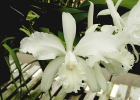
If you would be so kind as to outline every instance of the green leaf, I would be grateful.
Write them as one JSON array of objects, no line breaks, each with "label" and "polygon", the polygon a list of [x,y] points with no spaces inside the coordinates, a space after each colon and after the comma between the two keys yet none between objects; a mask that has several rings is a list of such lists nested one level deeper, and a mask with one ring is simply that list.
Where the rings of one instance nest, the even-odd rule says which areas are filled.
[{"label": "green leaf", "polygon": [[77,8],[81,8],[86,6],[89,6],[90,4],[88,0],[86,0],[80,5],[81,6]]},{"label": "green leaf", "polygon": [[8,52],[9,52],[13,59],[16,65],[17,69],[19,69],[21,72],[21,69],[19,61],[15,53],[16,52],[12,52],[14,51],[6,44],[3,44],[3,45]]},{"label": "green leaf", "polygon": [[80,37],[76,36],[73,44],[74,47],[79,43],[80,39]]},{"label": "green leaf", "polygon": [[18,49],[20,48],[14,48],[13,51],[15,51],[15,52],[20,50]]},{"label": "green leaf", "polygon": [[29,29],[30,33],[34,33],[35,31],[32,26],[31,22],[29,22],[29,26],[30,24]]},{"label": "green leaf", "polygon": [[30,62],[25,66],[25,67],[33,63],[38,61],[39,60],[34,60]]},{"label": "green leaf", "polygon": [[76,13],[78,14],[74,14],[73,17],[75,18],[76,22],[79,22],[86,18],[87,18],[88,14],[89,13]]},{"label": "green leaf", "polygon": [[9,58],[8,56],[4,56],[6,62],[10,70],[11,75],[12,79],[13,82],[15,86],[17,91],[18,91],[18,92],[20,96],[20,93],[18,89],[18,87],[15,81],[13,74],[12,74],[10,65]]},{"label": "green leaf", "polygon": [[39,27],[39,31],[47,33],[49,33],[49,29],[44,27]]},{"label": "green leaf", "polygon": [[[137,0],[122,0],[121,4],[119,5],[125,7],[129,9],[132,9],[134,5],[137,5],[135,4],[139,1]],[[89,0],[91,1],[95,4],[107,4],[106,1],[107,0]],[[114,4],[117,4],[115,3],[119,0],[113,0]]]},{"label": "green leaf", "polygon": [[38,14],[31,10],[30,12],[29,10],[28,16],[27,14],[26,20],[30,21],[34,19],[38,19],[40,16]]},{"label": "green leaf", "polygon": [[17,68],[19,72],[19,75],[22,79],[27,89],[27,90],[29,93],[30,95],[30,93],[25,80],[24,79],[21,69],[21,66],[19,62],[18,58],[16,54],[7,44],[3,44],[3,46],[10,54],[14,61]]},{"label": "green leaf", "polygon": [[30,34],[29,30],[23,29],[25,28],[20,28],[19,30],[24,32],[25,33],[29,36],[30,36]]},{"label": "green leaf", "polygon": [[33,5],[29,5],[33,7],[41,10],[41,8],[37,6]]},{"label": "green leaf", "polygon": [[64,36],[63,32],[59,31],[58,32],[58,36],[62,41],[66,41],[64,40]]},{"label": "green leaf", "polygon": [[41,67],[43,71],[44,71],[44,70],[48,64],[48,61],[46,60],[37,60]]},{"label": "green leaf", "polygon": [[56,10],[59,10],[57,11],[64,12],[68,12],[72,14],[79,13],[83,13],[87,11],[81,10],[80,10],[72,8],[60,8]]},{"label": "green leaf", "polygon": [[7,41],[8,40],[15,39],[15,37],[8,37],[4,39],[1,43],[1,44]]}]

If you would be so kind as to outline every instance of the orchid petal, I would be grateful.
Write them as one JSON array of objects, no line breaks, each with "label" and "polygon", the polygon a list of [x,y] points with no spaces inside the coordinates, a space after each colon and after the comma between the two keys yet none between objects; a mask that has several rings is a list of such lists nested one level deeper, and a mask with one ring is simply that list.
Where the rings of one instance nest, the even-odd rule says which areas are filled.
[{"label": "orchid petal", "polygon": [[[125,44],[129,44],[127,43],[131,44],[140,45],[140,27],[139,29],[140,24],[140,20],[137,18],[136,17],[134,21],[133,19],[133,23],[129,24],[123,28],[122,35],[121,33],[120,38],[119,36],[120,41],[125,41],[124,40],[126,41]],[[124,39],[125,38],[127,39]],[[122,42],[123,43],[125,42]]]},{"label": "orchid petal", "polygon": [[87,58],[86,62],[89,67],[93,67],[94,66],[96,62],[103,61],[107,63],[110,63],[101,55],[95,55],[93,56],[88,56],[88,60]]},{"label": "orchid petal", "polygon": [[98,63],[95,63],[94,69],[95,71],[95,75],[98,83],[101,88],[104,92],[108,89],[107,82],[101,71],[101,68]]},{"label": "orchid petal", "polygon": [[42,77],[41,85],[41,89],[43,92],[47,92],[50,88],[54,78],[58,71],[61,66],[62,63],[64,63],[64,57],[59,57],[55,59],[50,62],[45,69]]},{"label": "orchid petal", "polygon": [[88,13],[88,28],[89,28],[93,25],[93,21],[94,9],[94,4],[90,1],[89,0],[90,4],[90,5]]},{"label": "orchid petal", "polygon": [[140,12],[139,10],[140,8],[140,0],[139,0],[135,6],[131,9],[127,22],[128,23],[134,22],[133,21],[133,20],[138,12]]},{"label": "orchid petal", "polygon": [[[101,15],[110,15],[110,13],[109,9],[105,9],[101,11],[97,14],[97,17]],[[117,10],[119,6],[122,1],[123,0],[118,0],[115,6],[116,11]]]},{"label": "orchid petal", "polygon": [[93,33],[98,26],[98,24],[95,24],[93,25],[89,28],[86,30],[85,35],[92,33]]},{"label": "orchid petal", "polygon": [[101,27],[101,31],[109,34],[112,35],[114,31],[117,31],[117,27],[116,26],[108,25],[104,25]]},{"label": "orchid petal", "polygon": [[116,49],[120,48],[119,45],[120,47],[120,42],[114,37],[111,35],[101,32],[94,32],[94,33],[86,35],[82,38],[76,46],[73,52],[75,55],[79,55],[84,57],[86,56],[93,55],[97,55],[101,53],[102,52],[112,52],[119,51]]},{"label": "orchid petal", "polygon": [[126,24],[120,16],[119,14],[119,19],[122,26],[123,27],[127,26],[126,25]]},{"label": "orchid petal", "polygon": [[115,34],[115,36],[121,43],[123,45],[130,43],[132,43],[132,41],[130,41],[131,35],[133,32],[132,26],[131,28],[129,27],[124,27],[122,32],[117,32],[119,33]]},{"label": "orchid petal", "polygon": [[129,44],[127,43],[131,44],[140,45],[140,39],[138,26],[134,25],[135,26],[131,25],[126,25],[128,26],[124,27],[122,32],[118,32],[118,34],[115,34],[115,37],[118,38],[122,45]]},{"label": "orchid petal", "polygon": [[69,62],[67,63],[63,63],[61,68],[59,70],[58,74],[60,78],[59,82],[62,84],[64,89],[67,93],[75,91],[73,92],[77,93],[78,91],[76,90],[80,90],[80,87],[83,87],[84,83],[83,85],[82,80],[86,80],[85,73],[85,71],[81,63],[79,62],[77,63]]},{"label": "orchid petal", "polygon": [[110,59],[115,61],[120,62],[122,61],[121,57],[121,53],[119,52],[117,52],[105,53],[106,52],[102,53],[103,57],[107,59]]},{"label": "orchid petal", "polygon": [[124,67],[124,71],[125,69],[126,71],[132,69],[134,62],[134,55],[129,52],[125,49],[121,52],[122,54],[121,53],[122,57],[122,63]]},{"label": "orchid petal", "polygon": [[128,18],[128,17],[130,13],[130,11],[127,12],[122,15],[121,16],[121,17],[123,20]]},{"label": "orchid petal", "polygon": [[65,51],[64,47],[60,41],[59,39],[52,35],[47,33],[39,32],[36,31],[35,33],[31,34],[31,36],[29,37],[23,38],[20,43],[20,51],[25,53],[28,52],[33,54],[33,56],[39,60],[44,60],[53,59],[58,56],[65,55],[66,52]]},{"label": "orchid petal", "polygon": [[62,16],[63,29],[65,41],[66,43],[67,51],[71,50],[72,51],[73,44],[76,33],[76,24],[75,20],[71,14],[70,13],[66,13],[64,12],[63,11]]},{"label": "orchid petal", "polygon": [[116,10],[117,10],[119,6],[122,1],[123,0],[118,0],[116,4],[115,5]]},{"label": "orchid petal", "polygon": [[106,59],[113,60],[117,62],[123,63],[121,64],[124,66],[124,70],[127,71],[131,69],[134,63],[134,58],[133,54],[132,54],[125,49],[124,48],[121,52],[107,53],[103,53],[103,55]]},{"label": "orchid petal", "polygon": [[101,10],[97,15],[97,17],[101,15],[110,15],[110,13],[109,9],[103,9],[105,10]]},{"label": "orchid petal", "polygon": [[129,44],[130,43],[132,43],[136,45],[140,45],[140,37],[136,35],[134,31],[133,32],[131,35]]},{"label": "orchid petal", "polygon": [[77,62],[75,55],[70,51],[68,51],[65,57],[65,63],[68,63],[70,61],[74,63],[78,63]]},{"label": "orchid petal", "polygon": [[123,19],[123,20],[125,24],[127,24],[128,16],[129,18],[130,11],[129,11],[125,13],[120,17]]},{"label": "orchid petal", "polygon": [[78,57],[76,57],[78,62],[80,62],[85,69],[85,71],[87,79],[87,83],[89,87],[92,92],[99,92],[100,90],[100,88],[96,80],[95,72],[93,68],[87,66],[85,60],[84,60],[81,58],[77,56]]},{"label": "orchid petal", "polygon": [[120,76],[124,75],[129,71],[124,70],[124,68],[123,68],[121,63],[111,60],[109,60],[110,63],[101,62],[105,67],[110,74],[116,76]]},{"label": "orchid petal", "polygon": [[119,31],[122,31],[122,27],[121,23],[123,23],[120,16],[116,10],[112,1],[113,0],[106,0],[108,7],[110,11],[112,17],[115,25],[118,27]]},{"label": "orchid petal", "polygon": [[133,44],[130,45],[132,46],[135,56],[136,56],[136,60],[135,62],[136,64],[139,60],[139,55]]},{"label": "orchid petal", "polygon": [[[136,15],[136,18],[134,19],[132,24],[129,25],[132,27],[134,33],[133,34],[135,33],[136,36],[140,37],[140,15]],[[138,44],[139,46],[140,44],[140,43]],[[139,14],[140,14],[140,13],[139,12]],[[139,39],[139,41],[140,41],[140,40]]]}]

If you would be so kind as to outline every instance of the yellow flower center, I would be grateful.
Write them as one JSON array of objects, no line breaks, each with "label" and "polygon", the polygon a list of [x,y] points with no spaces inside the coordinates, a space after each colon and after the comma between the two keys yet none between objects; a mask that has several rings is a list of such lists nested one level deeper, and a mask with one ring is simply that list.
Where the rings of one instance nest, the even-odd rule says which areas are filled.
[{"label": "yellow flower center", "polygon": [[68,68],[66,69],[73,70],[75,66],[71,61],[69,61],[66,66]]}]

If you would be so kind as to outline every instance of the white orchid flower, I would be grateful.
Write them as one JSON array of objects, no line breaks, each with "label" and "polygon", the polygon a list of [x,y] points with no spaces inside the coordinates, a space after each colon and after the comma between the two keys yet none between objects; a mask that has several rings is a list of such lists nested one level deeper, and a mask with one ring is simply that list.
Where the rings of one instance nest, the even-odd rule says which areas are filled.
[{"label": "white orchid flower", "polygon": [[132,10],[128,12],[123,15],[122,16],[123,20],[125,21],[126,25],[127,26],[123,27],[123,30],[121,34],[124,34],[123,38],[124,36],[129,38],[127,41],[126,39],[124,40],[123,41],[121,37],[120,40],[121,41],[131,44],[138,45],[140,46],[140,11],[137,9],[140,9],[140,0],[139,0],[137,4],[131,9]]},{"label": "white orchid flower", "polygon": [[111,33],[118,32],[118,27],[116,26],[108,25],[104,25],[101,27],[101,31],[111,35],[113,34]]},{"label": "white orchid flower", "polygon": [[113,3],[112,0],[106,0],[110,13],[113,19],[114,24],[117,26],[119,31],[122,31],[122,27],[126,25],[125,24],[124,22],[115,8]]},{"label": "white orchid flower", "polygon": [[[102,63],[105,67],[111,74],[115,76],[119,75],[123,75],[127,73],[129,69],[131,69],[134,62],[134,58],[132,54],[131,55],[128,51],[125,51],[121,52],[113,52],[107,53],[103,52],[100,54],[96,53],[98,54],[94,55],[96,54],[88,56],[89,57],[86,61],[87,65],[94,68],[95,73],[95,75],[97,71],[98,72],[96,68],[97,65],[95,64],[98,62]],[[101,29],[102,32],[95,32],[96,27],[97,29],[98,24],[94,24],[93,26],[93,19],[94,5],[91,1],[90,4],[90,5],[88,13],[88,28],[85,33],[85,35],[92,34],[100,34],[98,33],[106,34],[106,36],[108,32],[108,35],[112,35],[115,29],[116,33],[118,28],[116,26],[104,25]],[[101,71],[100,70],[100,75],[102,75],[102,79],[103,79],[106,80],[105,79]],[[119,43],[119,42],[114,36],[114,40],[116,40],[116,43],[120,44]],[[99,86],[103,89],[102,85],[100,83]],[[105,81],[103,82],[101,83],[105,84],[107,82]],[[123,69],[122,65],[123,63],[124,67]],[[97,78],[98,80],[98,77],[96,74]],[[98,67],[100,67],[99,64]],[[100,44],[99,42],[98,44]],[[94,52],[93,50],[92,52]],[[107,85],[106,86],[107,88]]]},{"label": "white orchid flower", "polygon": [[72,16],[71,14],[67,13],[64,12],[62,15],[62,19],[64,36],[66,44],[66,51],[60,40],[56,37],[54,35],[42,32],[36,32],[34,33],[29,37],[24,38],[21,42],[20,49],[20,51],[25,53],[28,52],[33,54],[33,56],[39,60],[46,60],[53,59],[47,66],[44,71],[42,78],[41,85],[41,90],[45,92],[48,91],[51,86],[51,85],[56,74],[58,73],[59,78],[59,82],[63,85],[63,89],[67,92],[73,92],[71,91],[77,92],[83,85],[82,81],[86,82],[92,92],[96,92],[101,90],[99,89],[102,88],[105,92],[107,89],[107,85],[106,81],[101,72],[101,69],[97,61],[94,65],[95,68],[88,67],[86,63],[87,62],[78,56],[87,57],[91,55],[100,55],[104,52],[110,53],[111,52],[117,52],[117,48],[119,48],[119,44],[117,40],[113,37],[111,35],[103,34],[101,32],[94,34],[89,34],[83,37],[76,46],[73,51],[73,42],[75,37],[76,31],[76,24],[75,20]]},{"label": "white orchid flower", "polygon": [[138,52],[135,49],[134,45],[139,45],[140,47],[140,23],[139,25],[140,21],[140,11],[138,10],[140,7],[140,1],[138,1],[138,2],[131,10],[120,17],[120,16],[117,11],[116,11],[114,6],[112,0],[107,0],[107,4],[110,11],[110,13],[113,19],[115,25],[118,27],[119,31],[115,36],[118,38],[121,43],[123,49],[126,45],[126,44],[130,44],[132,46],[134,53],[136,56],[136,62],[138,62],[139,58]]},{"label": "white orchid flower", "polygon": [[[88,66],[92,67],[96,64],[95,63],[100,61],[111,74],[115,76],[119,75],[123,75],[127,73],[132,67],[134,62],[134,56],[125,49],[120,49],[121,47],[121,45],[118,49],[118,52],[114,52],[108,53],[102,52],[102,54],[100,55],[92,55],[88,57],[90,58],[86,60]],[[118,32],[118,28],[117,26],[107,25],[103,25],[101,28],[101,32],[102,34],[106,34],[110,35],[116,39],[116,42],[120,43],[119,39],[116,36],[112,35],[113,31]],[[89,23],[90,21],[90,25],[88,22],[88,26],[90,26],[85,33],[87,33],[84,35],[91,34],[99,34],[96,32],[94,32],[96,27],[94,26],[96,25],[92,25],[91,27],[91,22],[93,18],[93,10],[94,10],[92,6],[93,5],[92,2],[90,2],[91,4],[89,8],[88,21]],[[110,5],[111,4],[111,7],[113,2],[108,4]],[[122,67],[123,66],[125,67]]]},{"label": "white orchid flower", "polygon": [[126,21],[127,19],[126,24],[129,24],[133,22],[135,18],[136,20],[138,18],[139,20],[140,15],[140,11],[137,9],[140,9],[140,0],[137,2],[137,3],[132,9],[121,16],[123,20],[126,19]]},{"label": "white orchid flower", "polygon": [[114,24],[117,26],[119,31],[121,31],[123,26],[125,26],[125,24],[121,17],[120,17],[118,12],[117,11],[117,10],[119,6],[122,1],[123,0],[118,0],[115,6],[114,5],[112,1],[113,0],[106,0],[106,1],[108,5],[108,8],[110,9],[106,9],[101,11],[97,14],[97,16],[102,15],[110,15],[110,13],[113,19]]},{"label": "white orchid flower", "polygon": [[[97,15],[97,16],[104,15],[110,15],[110,13],[109,9],[103,9],[105,10],[101,10]],[[115,6],[116,12],[119,6],[122,1],[123,0],[118,0]]]},{"label": "white orchid flower", "polygon": [[88,30],[86,30],[85,35],[89,34],[90,33],[94,32],[98,25],[99,24],[94,24],[93,26],[93,22],[94,10],[94,4],[90,1],[89,0],[90,4],[88,14]]},{"label": "white orchid flower", "polygon": [[[116,11],[113,3],[112,0],[106,0],[110,13],[113,19],[114,23],[118,28],[120,32],[119,32],[120,34],[118,35],[117,33],[118,36],[121,35],[120,37],[122,38],[117,38],[124,44],[133,44],[140,45],[139,42],[140,44],[139,40],[139,36],[138,32],[139,32],[138,30],[140,29],[139,26],[140,24],[139,23],[140,19],[139,21],[140,17],[139,19],[140,15],[140,11],[136,9],[139,9],[140,7],[140,0],[132,9],[132,10],[126,13],[120,17],[120,16],[117,11]],[[129,37],[125,39],[124,38],[124,37]],[[136,41],[132,40],[135,38]],[[136,34],[131,34],[134,33]]]}]

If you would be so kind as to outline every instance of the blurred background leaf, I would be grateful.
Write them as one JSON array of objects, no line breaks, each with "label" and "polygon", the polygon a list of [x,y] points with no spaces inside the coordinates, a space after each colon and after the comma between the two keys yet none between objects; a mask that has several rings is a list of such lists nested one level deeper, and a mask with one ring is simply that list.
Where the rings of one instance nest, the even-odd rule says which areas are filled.
[{"label": "blurred background leaf", "polygon": [[57,11],[64,12],[68,12],[72,14],[78,13],[82,13],[86,12],[86,11],[73,8],[68,8],[65,7],[57,9]]}]

